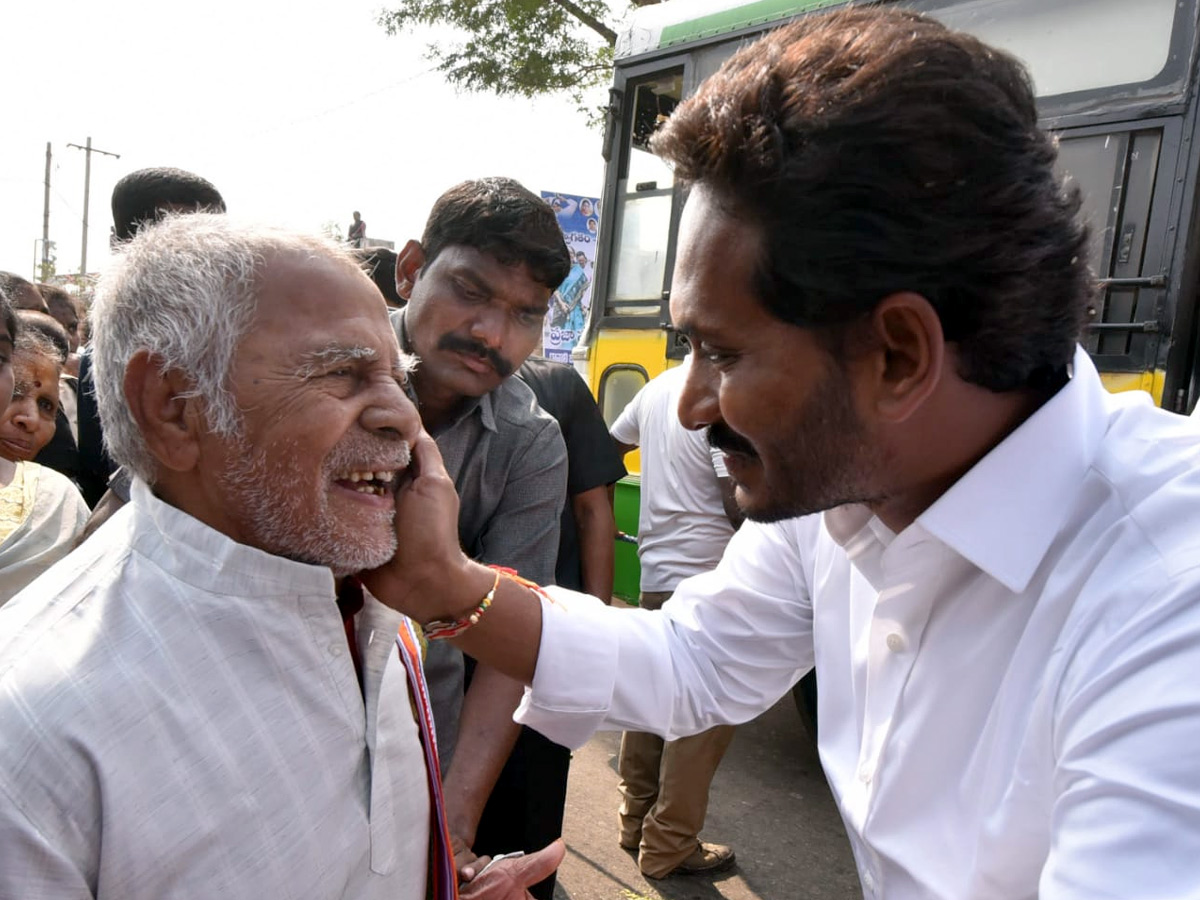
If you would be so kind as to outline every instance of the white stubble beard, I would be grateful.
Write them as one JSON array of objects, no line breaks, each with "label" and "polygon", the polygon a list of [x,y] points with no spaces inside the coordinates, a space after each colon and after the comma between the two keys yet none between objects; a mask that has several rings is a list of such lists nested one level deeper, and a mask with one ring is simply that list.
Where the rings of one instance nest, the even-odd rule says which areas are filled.
[{"label": "white stubble beard", "polygon": [[[221,478],[246,520],[257,548],[300,562],[326,566],[339,576],[376,568],[388,562],[396,552],[397,540],[394,528],[394,507],[378,511],[378,528],[343,522],[328,507],[335,472],[362,465],[365,459],[378,460],[382,452],[401,470],[409,464],[408,443],[381,445],[379,441],[366,437],[346,439],[333,448],[319,472],[317,485],[297,466],[297,454],[282,446],[275,455],[277,462],[272,467],[264,450],[251,446],[242,434],[233,438],[233,462]],[[306,510],[304,490],[312,490],[316,496],[315,510]]]}]

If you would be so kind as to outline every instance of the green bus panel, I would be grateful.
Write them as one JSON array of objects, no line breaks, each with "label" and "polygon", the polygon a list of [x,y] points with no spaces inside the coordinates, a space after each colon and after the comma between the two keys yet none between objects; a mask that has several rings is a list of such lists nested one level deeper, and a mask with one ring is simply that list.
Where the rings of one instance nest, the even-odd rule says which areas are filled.
[{"label": "green bus panel", "polygon": [[663,26],[658,47],[663,48],[718,35],[756,25],[762,25],[794,16],[802,12],[811,11],[844,2],[844,0],[756,0],[725,11],[710,14],[674,24]]},{"label": "green bus panel", "polygon": [[[614,595],[629,603],[636,605],[639,599],[640,569],[636,544],[617,540],[615,549],[614,570]],[[640,475],[633,474],[622,478],[614,487],[614,510],[617,528],[625,534],[636,537],[638,530],[640,495]]]}]

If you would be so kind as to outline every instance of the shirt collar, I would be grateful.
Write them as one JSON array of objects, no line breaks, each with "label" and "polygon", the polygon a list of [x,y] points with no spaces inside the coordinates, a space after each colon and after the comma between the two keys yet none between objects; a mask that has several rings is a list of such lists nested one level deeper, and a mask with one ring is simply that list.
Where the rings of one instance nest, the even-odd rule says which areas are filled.
[{"label": "shirt collar", "polygon": [[1107,393],[1091,360],[1082,348],[1077,346],[1073,363],[1073,375],[1066,385],[981,460],[916,520],[926,531],[1015,593],[1025,590],[1073,508],[1078,489],[1095,458],[1108,423]]},{"label": "shirt collar", "polygon": [[[494,434],[497,430],[492,398],[493,391],[481,397],[470,399],[456,417],[443,428],[439,430],[439,434],[448,431],[453,428],[477,410],[479,411],[481,424]],[[407,353],[413,354],[411,342],[409,338],[406,326],[406,309],[402,308],[392,313],[398,340],[402,349]],[[496,390],[500,390],[503,386],[503,382]]]},{"label": "shirt collar", "polygon": [[[902,534],[925,532],[1017,594],[1027,586],[1070,513],[1078,487],[1094,459],[1107,426],[1106,391],[1088,354],[1077,346],[1073,363],[1073,376],[1066,385],[964,475]],[[868,507],[855,504],[828,510],[823,516],[827,533],[853,558],[867,544],[889,545],[888,536],[866,527],[875,523]]]},{"label": "shirt collar", "polygon": [[255,598],[274,596],[316,596],[332,599],[335,595],[333,574],[328,567],[299,563],[237,542],[177,508],[157,498],[145,482],[135,477],[131,489],[131,503],[135,520],[133,544],[134,551],[158,563],[175,577],[203,591]]}]

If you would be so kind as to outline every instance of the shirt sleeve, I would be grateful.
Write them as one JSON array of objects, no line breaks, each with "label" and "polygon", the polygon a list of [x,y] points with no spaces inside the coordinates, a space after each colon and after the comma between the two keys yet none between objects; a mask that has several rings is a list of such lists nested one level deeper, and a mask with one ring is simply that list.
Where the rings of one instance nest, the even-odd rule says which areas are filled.
[{"label": "shirt sleeve", "polygon": [[624,444],[640,445],[640,425],[638,413],[646,389],[645,385],[634,397],[621,413],[610,430],[612,438]]},{"label": "shirt sleeve", "polygon": [[562,589],[551,590],[552,601],[543,601],[542,636],[535,677],[518,710],[517,720],[565,746],[578,747],[597,729],[650,731],[670,740],[705,730],[715,724],[746,722],[774,704],[813,664],[811,602],[805,570],[795,540],[814,525],[792,522],[769,525],[750,523],[737,533],[717,570],[685,580],[660,611],[620,610]]},{"label": "shirt sleeve", "polygon": [[484,563],[501,565],[515,569],[524,577],[541,584],[553,584],[559,543],[561,512],[566,498],[567,466],[566,450],[557,423],[548,417],[513,466],[498,506],[479,538],[480,550],[478,557]]},{"label": "shirt sleeve", "polygon": [[13,799],[0,788],[0,898],[19,898],[27,900],[90,900],[94,896],[78,866],[59,848],[53,846],[29,819],[24,816]]},{"label": "shirt sleeve", "polygon": [[[1187,590],[1172,587],[1158,597],[1136,592],[1106,609],[1101,621],[1089,623],[1090,634],[1076,645],[1055,702],[1054,731],[1055,773],[1050,814],[1051,850],[1042,872],[1038,896],[1044,900],[1135,897],[1150,900],[1195,896],[1200,887],[1200,729],[1200,582],[1194,569],[1190,577],[1175,580],[1189,585]],[[1153,583],[1155,575],[1148,573],[1140,584]]]},{"label": "shirt sleeve", "polygon": [[574,496],[597,487],[612,484],[627,474],[620,453],[604,422],[599,409],[585,383],[572,373],[569,382],[571,395],[567,400],[571,414],[560,421],[567,450],[569,469],[567,492],[569,496]]}]

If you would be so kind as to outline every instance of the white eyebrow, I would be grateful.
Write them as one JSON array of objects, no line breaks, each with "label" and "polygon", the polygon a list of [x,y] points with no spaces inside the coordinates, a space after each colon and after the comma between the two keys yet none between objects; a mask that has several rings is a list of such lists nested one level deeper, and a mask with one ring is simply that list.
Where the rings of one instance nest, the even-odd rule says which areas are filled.
[{"label": "white eyebrow", "polygon": [[376,360],[379,354],[373,348],[362,346],[352,346],[331,344],[323,348],[305,352],[301,357],[296,372],[297,377],[308,378],[340,363],[362,360]]},{"label": "white eyebrow", "polygon": [[[296,376],[300,378],[311,377],[339,364],[362,360],[375,361],[380,358],[377,350],[368,346],[331,344],[323,348],[304,353],[296,370]],[[413,355],[400,351],[398,361],[393,367],[394,374],[399,378],[406,379],[417,366],[417,358]]]}]

